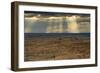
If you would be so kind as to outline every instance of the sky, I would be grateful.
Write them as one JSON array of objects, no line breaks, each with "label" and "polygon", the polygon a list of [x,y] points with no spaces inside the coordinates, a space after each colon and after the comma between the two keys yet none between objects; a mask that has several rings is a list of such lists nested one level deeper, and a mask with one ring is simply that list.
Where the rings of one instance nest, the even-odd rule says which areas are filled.
[{"label": "sky", "polygon": [[72,13],[74,14],[70,13],[55,13],[51,12],[53,13],[45,12],[35,12],[25,11],[24,14],[24,32],[27,33],[89,33],[90,31],[90,14],[78,14]]}]

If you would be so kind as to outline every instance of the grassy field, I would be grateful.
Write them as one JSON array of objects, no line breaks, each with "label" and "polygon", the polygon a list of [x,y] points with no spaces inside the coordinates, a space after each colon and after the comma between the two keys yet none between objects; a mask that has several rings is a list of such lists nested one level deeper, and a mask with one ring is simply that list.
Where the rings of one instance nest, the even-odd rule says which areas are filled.
[{"label": "grassy field", "polygon": [[40,37],[36,36],[32,37],[31,38],[27,36],[26,38],[25,36],[25,41],[24,48],[25,46],[24,53],[24,61],[35,61],[50,60],[56,60],[71,59],[83,59],[90,58],[90,40],[89,36],[81,35],[63,35],[61,36],[38,36]]}]

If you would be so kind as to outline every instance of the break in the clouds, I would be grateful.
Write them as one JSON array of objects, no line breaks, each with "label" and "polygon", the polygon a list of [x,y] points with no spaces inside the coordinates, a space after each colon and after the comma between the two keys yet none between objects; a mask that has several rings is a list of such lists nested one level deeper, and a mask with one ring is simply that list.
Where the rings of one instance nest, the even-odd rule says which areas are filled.
[{"label": "break in the clouds", "polygon": [[90,31],[90,15],[88,14],[69,14],[67,13],[68,14],[58,13],[48,13],[38,12],[40,13],[36,12],[38,13],[34,12],[36,13],[32,12],[30,13],[26,12],[25,14],[24,12],[24,29],[25,33],[89,33]]}]

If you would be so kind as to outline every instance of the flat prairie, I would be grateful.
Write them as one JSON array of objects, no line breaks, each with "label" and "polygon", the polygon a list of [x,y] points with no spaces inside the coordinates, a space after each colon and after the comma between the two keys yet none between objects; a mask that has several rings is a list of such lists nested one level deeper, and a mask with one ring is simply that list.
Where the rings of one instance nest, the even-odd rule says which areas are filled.
[{"label": "flat prairie", "polygon": [[25,36],[24,39],[24,61],[38,61],[53,60],[58,60],[73,59],[85,59],[90,58],[90,35],[89,33],[85,34],[87,33],[81,34],[65,34],[67,33],[63,34],[39,34],[29,33],[25,33],[24,36]]}]

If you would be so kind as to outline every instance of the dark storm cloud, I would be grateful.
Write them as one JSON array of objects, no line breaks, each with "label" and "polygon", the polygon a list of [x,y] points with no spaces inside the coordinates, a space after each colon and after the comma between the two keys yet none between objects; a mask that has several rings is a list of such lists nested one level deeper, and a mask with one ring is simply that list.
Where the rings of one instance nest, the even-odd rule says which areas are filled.
[{"label": "dark storm cloud", "polygon": [[53,16],[67,16],[78,15],[84,17],[89,17],[90,15],[91,14],[87,14],[75,13],[67,13],[55,12],[43,12],[31,11],[24,11],[25,17],[29,17],[41,15],[42,16],[48,16],[46,17]]}]

